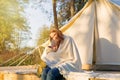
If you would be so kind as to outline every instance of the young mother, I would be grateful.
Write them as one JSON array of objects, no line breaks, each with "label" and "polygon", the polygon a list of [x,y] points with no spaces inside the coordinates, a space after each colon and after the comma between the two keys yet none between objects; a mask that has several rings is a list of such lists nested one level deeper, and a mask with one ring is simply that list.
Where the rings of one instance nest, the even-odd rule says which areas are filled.
[{"label": "young mother", "polygon": [[64,80],[62,79],[67,77],[66,75],[70,72],[76,72],[80,71],[80,58],[77,48],[73,39],[69,36],[63,35],[61,31],[57,29],[53,28],[50,32],[50,42],[51,42],[45,49],[41,57],[41,58],[45,63],[46,61],[47,66],[46,67],[43,71],[41,76],[42,80]]}]

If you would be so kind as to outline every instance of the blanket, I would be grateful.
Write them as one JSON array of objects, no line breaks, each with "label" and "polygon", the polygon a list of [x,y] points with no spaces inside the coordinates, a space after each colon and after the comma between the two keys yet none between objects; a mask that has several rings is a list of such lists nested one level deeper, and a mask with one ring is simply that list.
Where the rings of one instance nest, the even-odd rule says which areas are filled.
[{"label": "blanket", "polygon": [[57,51],[55,52],[49,52],[48,54],[48,51],[47,46],[46,46],[44,51],[41,57],[41,59],[45,62],[46,62],[47,65],[52,68],[56,68],[55,67],[59,69],[60,73],[65,77],[67,77],[66,75],[70,72],[79,72],[81,68],[81,63],[79,55],[79,53],[75,44],[74,40],[69,36],[64,36],[64,40],[61,44],[60,42],[60,45]]}]

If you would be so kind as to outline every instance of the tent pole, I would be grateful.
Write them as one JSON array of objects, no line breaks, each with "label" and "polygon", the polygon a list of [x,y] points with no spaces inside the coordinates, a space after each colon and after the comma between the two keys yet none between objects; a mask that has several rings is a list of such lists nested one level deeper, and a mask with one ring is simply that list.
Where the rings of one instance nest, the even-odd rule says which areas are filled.
[{"label": "tent pole", "polygon": [[94,6],[95,10],[94,15],[94,38],[93,51],[93,64],[95,67],[96,61],[96,57],[97,59],[96,55],[98,50],[97,51],[98,47],[97,49],[99,35],[98,34],[98,27],[97,14],[97,2],[98,1],[94,0]]}]

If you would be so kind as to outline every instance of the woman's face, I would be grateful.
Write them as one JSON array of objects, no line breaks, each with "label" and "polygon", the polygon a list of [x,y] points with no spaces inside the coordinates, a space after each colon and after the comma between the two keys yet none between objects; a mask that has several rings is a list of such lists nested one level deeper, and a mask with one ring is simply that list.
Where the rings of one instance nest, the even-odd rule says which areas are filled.
[{"label": "woman's face", "polygon": [[56,32],[52,32],[51,34],[50,32],[50,38],[51,36],[52,40],[57,41],[59,41],[59,38]]}]

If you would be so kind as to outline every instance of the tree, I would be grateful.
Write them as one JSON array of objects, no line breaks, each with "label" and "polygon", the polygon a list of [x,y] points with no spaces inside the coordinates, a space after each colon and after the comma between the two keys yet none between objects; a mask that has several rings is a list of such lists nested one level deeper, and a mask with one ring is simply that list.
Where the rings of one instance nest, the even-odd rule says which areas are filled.
[{"label": "tree", "polygon": [[37,45],[40,45],[47,41],[49,38],[49,34],[50,28],[44,25],[45,26],[41,27],[39,31],[40,31],[38,34]]},{"label": "tree", "polygon": [[[29,0],[29,1],[32,5],[32,7],[36,9],[40,8],[45,15],[46,13],[46,15],[49,19],[49,20],[53,25],[54,21],[56,23],[55,26],[56,26],[58,22],[58,28],[59,28],[67,23],[72,17],[71,16],[75,15],[85,4],[88,0],[37,0],[39,1],[33,0]],[[53,8],[46,8],[46,5],[53,4],[51,3],[50,2],[50,1],[54,3],[54,4]],[[52,9],[56,9],[56,11],[54,10]],[[56,15],[58,16],[55,16]],[[56,19],[53,19],[54,18]]]},{"label": "tree", "polygon": [[52,0],[53,4],[53,8],[54,20],[54,24],[56,29],[58,29],[58,22],[57,18],[56,5],[56,0]]},{"label": "tree", "polygon": [[70,7],[71,17],[73,17],[75,13],[75,8],[74,3],[75,5],[75,0],[71,0],[70,6],[72,7]]},{"label": "tree", "polygon": [[24,12],[23,6],[21,5],[20,4],[18,0],[0,0],[0,6],[1,4],[0,9],[0,51],[4,51],[5,50],[11,46],[11,47],[15,47],[15,44],[17,45],[21,45],[19,43],[14,43],[19,41],[18,40],[17,38],[18,38],[20,39],[22,35],[21,36],[19,35],[20,31],[29,32],[28,29],[29,31],[29,27],[27,26],[25,17],[22,15]]},{"label": "tree", "polygon": [[58,22],[59,26],[62,26],[66,24],[78,11],[80,11],[88,0],[57,0],[57,5],[58,3],[57,7],[58,17]]}]

